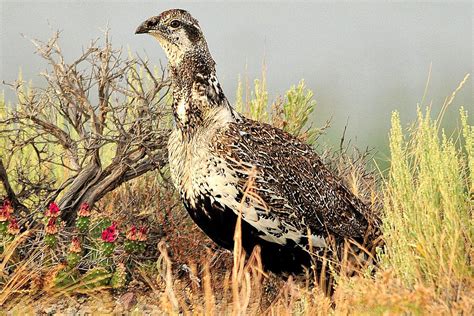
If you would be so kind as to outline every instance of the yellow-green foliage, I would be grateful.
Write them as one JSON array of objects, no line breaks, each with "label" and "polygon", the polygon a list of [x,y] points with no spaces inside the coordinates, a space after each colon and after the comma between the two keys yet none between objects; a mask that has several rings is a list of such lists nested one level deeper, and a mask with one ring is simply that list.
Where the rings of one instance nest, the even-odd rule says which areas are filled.
[{"label": "yellow-green foliage", "polygon": [[285,93],[285,102],[283,105],[283,115],[284,119],[287,123],[284,129],[288,132],[295,135],[304,135],[308,143],[314,143],[320,131],[314,128],[308,128],[305,130],[308,124],[308,120],[311,114],[314,110],[316,106],[316,102],[313,98],[313,92],[305,86],[304,80],[301,80],[298,85],[294,85]]},{"label": "yellow-green foliage", "polygon": [[246,99],[244,103],[243,99],[243,95],[242,82],[239,77],[237,90],[236,101],[236,107],[237,111],[242,113],[251,118],[258,121],[267,122],[272,115],[268,115],[268,93],[266,85],[266,77],[265,70],[262,70],[262,79],[254,79],[254,90],[250,92],[246,91],[245,94]]},{"label": "yellow-green foliage", "polygon": [[317,137],[322,131],[322,129],[312,127],[309,122],[311,113],[315,110],[316,102],[313,98],[314,94],[311,90],[307,88],[303,79],[296,85],[291,86],[289,90],[285,93],[284,98],[279,98],[269,105],[269,98],[266,83],[266,79],[265,70],[262,70],[262,79],[255,79],[253,91],[245,91],[245,101],[243,98],[244,93],[241,80],[239,79],[236,96],[236,107],[237,111],[254,120],[270,124],[280,128],[304,140],[310,144],[314,144]]},{"label": "yellow-green foliage", "polygon": [[[8,120],[15,116],[11,113],[15,110],[27,110],[22,108],[22,104],[24,104],[28,98],[32,98],[32,92],[31,83],[24,82],[20,70],[18,80],[21,85],[22,93],[17,94],[18,100],[14,108],[11,104],[5,104],[3,96],[0,101],[0,155],[7,169],[11,184],[14,190],[18,191],[20,187],[16,180],[16,169],[31,180],[43,179],[43,181],[52,181],[64,179],[67,177],[66,171],[57,164],[40,164],[38,158],[39,152],[44,150],[45,153],[61,152],[60,146],[54,142],[52,137],[48,136],[42,136],[41,141],[38,141],[38,147],[34,148],[31,144],[25,145],[35,134],[31,127],[23,127],[18,131],[18,137],[16,143],[10,140],[17,135],[13,130],[17,123]],[[52,118],[57,122],[58,126],[64,126],[66,121],[54,110],[47,111],[44,109],[40,109],[41,115]],[[33,195],[27,197],[29,201],[36,203],[40,197]],[[3,186],[0,185],[0,196],[5,194]],[[26,206],[31,204],[27,201],[23,201]],[[59,162],[62,157],[58,157],[55,162]]]},{"label": "yellow-green foliage", "polygon": [[384,192],[384,212],[383,227],[386,244],[385,254],[382,259],[387,269],[393,269],[397,276],[409,287],[419,283],[436,288],[439,296],[448,301],[455,300],[462,287],[468,287],[473,277],[473,268],[472,257],[474,234],[474,226],[472,218],[472,184],[474,171],[473,166],[474,152],[473,148],[474,138],[473,126],[468,124],[468,113],[461,108],[461,119],[463,127],[463,141],[447,136],[443,130],[438,130],[439,122],[432,119],[429,107],[424,114],[419,108],[417,121],[406,134],[401,126],[399,114],[395,112],[392,116],[392,126],[390,134],[391,168]]},{"label": "yellow-green foliage", "polygon": [[466,111],[461,108],[460,115],[461,113],[461,121],[463,129],[463,135],[465,143],[465,150],[466,150],[468,166],[470,178],[468,179],[470,183],[471,203],[472,201],[472,195],[474,191],[474,126],[468,124],[468,116]]}]

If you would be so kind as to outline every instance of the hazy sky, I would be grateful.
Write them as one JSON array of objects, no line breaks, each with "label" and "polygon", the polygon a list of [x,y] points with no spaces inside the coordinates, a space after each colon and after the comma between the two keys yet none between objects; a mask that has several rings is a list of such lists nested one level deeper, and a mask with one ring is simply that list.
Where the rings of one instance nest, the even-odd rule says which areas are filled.
[{"label": "hazy sky", "polygon": [[[342,133],[343,127],[348,119],[348,133],[353,142],[362,147],[375,146],[383,151],[387,137],[391,110],[400,109],[404,122],[412,119],[423,94],[429,67],[432,62],[432,74],[428,97],[437,110],[467,72],[472,73],[473,57],[473,2],[388,2],[384,1],[350,2],[235,2],[165,1],[1,1],[1,49],[0,80],[13,81],[22,67],[24,78],[40,84],[38,73],[44,66],[41,59],[33,53],[33,45],[19,34],[46,40],[56,28],[62,30],[61,42],[67,57],[77,56],[91,39],[101,36],[102,31],[108,24],[114,46],[148,55],[153,61],[166,60],[159,46],[151,37],[134,35],[134,30],[144,19],[176,6],[188,10],[199,20],[217,65],[220,81],[230,100],[234,101],[238,75],[247,76],[252,79],[260,75],[263,59],[267,66],[267,80],[272,99],[303,78],[315,94],[318,108],[314,116],[316,123],[332,117],[332,128],[325,140],[334,144]],[[458,106],[463,105],[471,109],[471,118],[474,117],[472,78],[455,100],[450,118],[454,124]]]}]

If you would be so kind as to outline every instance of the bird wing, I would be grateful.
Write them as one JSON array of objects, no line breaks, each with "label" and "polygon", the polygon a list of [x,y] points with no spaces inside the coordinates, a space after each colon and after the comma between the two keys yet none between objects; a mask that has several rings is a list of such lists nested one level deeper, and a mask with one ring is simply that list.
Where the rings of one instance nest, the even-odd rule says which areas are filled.
[{"label": "bird wing", "polygon": [[229,163],[240,175],[239,189],[243,192],[250,173],[243,170],[255,167],[256,173],[254,187],[254,192],[264,201],[265,206],[260,208],[258,213],[261,218],[267,221],[272,218],[280,224],[280,235],[284,231],[294,234],[295,229],[300,232],[300,237],[307,236],[309,228],[312,235],[325,236],[328,232],[339,238],[355,238],[362,237],[367,229],[368,223],[362,212],[366,206],[343,185],[324,165],[319,157],[312,148],[295,137],[281,130],[270,125],[243,118],[242,122],[230,123],[227,128],[223,128],[216,133],[214,141],[217,153]]}]

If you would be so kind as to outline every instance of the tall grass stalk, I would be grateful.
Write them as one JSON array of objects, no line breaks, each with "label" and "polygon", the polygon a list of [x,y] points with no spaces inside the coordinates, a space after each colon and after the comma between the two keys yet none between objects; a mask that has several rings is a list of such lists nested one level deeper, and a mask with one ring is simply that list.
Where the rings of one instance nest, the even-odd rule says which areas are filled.
[{"label": "tall grass stalk", "polygon": [[468,124],[468,113],[461,108],[461,118],[464,142],[457,141],[455,137],[448,137],[444,131],[438,129],[440,122],[431,118],[431,109],[427,108],[424,112],[419,108],[416,123],[406,132],[402,128],[398,111],[392,114],[390,135],[391,167],[384,191],[384,212],[383,227],[386,244],[386,253],[382,257],[382,261],[387,269],[393,269],[396,275],[406,286],[411,287],[420,284],[435,288],[438,296],[447,302],[458,300],[461,292],[471,285],[474,271],[472,263],[474,232],[472,210],[473,149],[474,137],[473,126]]}]

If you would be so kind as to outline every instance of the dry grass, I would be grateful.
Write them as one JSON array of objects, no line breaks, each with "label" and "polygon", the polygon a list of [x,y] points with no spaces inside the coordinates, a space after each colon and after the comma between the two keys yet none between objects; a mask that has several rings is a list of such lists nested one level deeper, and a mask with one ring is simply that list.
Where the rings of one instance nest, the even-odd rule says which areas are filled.
[{"label": "dry grass", "polygon": [[[117,290],[99,284],[107,275],[90,278],[83,274],[66,286],[56,286],[54,279],[64,266],[54,260],[48,260],[46,247],[31,242],[36,230],[31,228],[17,237],[0,256],[0,307],[15,314],[32,314],[40,310],[53,312],[102,314],[107,313],[153,314],[304,315],[457,314],[472,315],[474,311],[473,237],[474,149],[474,127],[469,123],[467,111],[461,109],[461,124],[458,135],[446,136],[441,129],[442,114],[436,119],[431,119],[430,108],[424,114],[420,109],[418,120],[407,130],[401,126],[398,113],[393,115],[390,138],[391,154],[391,168],[386,178],[379,179],[366,172],[364,159],[348,159],[347,155],[339,155],[337,159],[327,157],[333,164],[333,169],[342,176],[352,191],[376,208],[382,209],[382,225],[386,246],[379,253],[380,264],[377,270],[360,269],[355,276],[348,276],[345,268],[332,275],[336,283],[333,295],[328,297],[320,287],[321,281],[313,273],[297,276],[280,276],[262,271],[258,248],[246,261],[239,241],[240,225],[236,230],[236,241],[233,254],[218,248],[191,223],[173,192],[159,174],[148,174],[121,187],[108,195],[98,207],[103,213],[113,216],[122,224],[147,220],[153,227],[156,242],[151,247],[156,255],[145,260],[135,260],[133,268],[128,271],[130,281],[127,287]],[[259,100],[253,100],[258,106],[254,115],[263,115],[261,109],[267,104],[260,82]],[[128,304],[123,298],[130,293],[135,293],[136,304]],[[448,98],[440,113],[445,113],[455,93]],[[27,251],[28,257],[23,257],[28,245],[34,245]],[[251,183],[246,194],[251,195]],[[301,97],[307,94],[300,88]],[[383,191],[378,185],[382,180]]]}]

